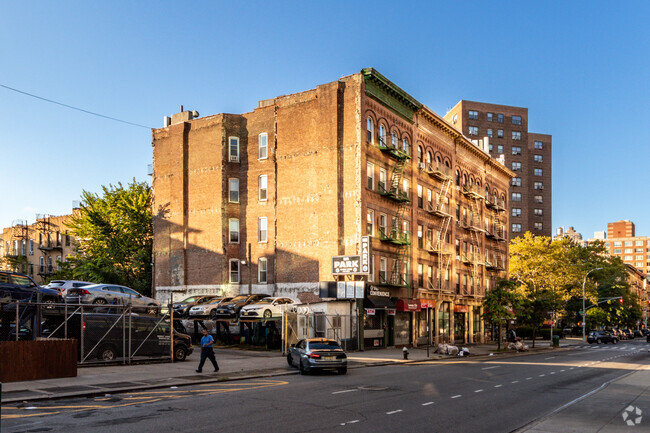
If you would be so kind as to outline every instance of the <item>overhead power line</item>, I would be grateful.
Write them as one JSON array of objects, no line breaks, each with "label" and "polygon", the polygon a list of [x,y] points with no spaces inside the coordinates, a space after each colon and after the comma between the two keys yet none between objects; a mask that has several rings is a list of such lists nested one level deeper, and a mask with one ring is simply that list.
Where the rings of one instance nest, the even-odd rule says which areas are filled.
[{"label": "overhead power line", "polygon": [[148,129],[152,129],[151,127],[119,119],[101,114],[66,104],[49,99],[36,95],[14,88],[1,84],[0,83],[0,87],[19,93],[25,95],[61,106],[82,112],[92,115],[111,120],[131,125]]}]

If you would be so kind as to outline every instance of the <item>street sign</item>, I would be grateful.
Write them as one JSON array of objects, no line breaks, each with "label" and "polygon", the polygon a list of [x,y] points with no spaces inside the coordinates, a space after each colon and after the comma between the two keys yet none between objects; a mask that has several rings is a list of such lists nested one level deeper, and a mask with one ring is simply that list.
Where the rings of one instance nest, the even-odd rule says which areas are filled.
[{"label": "street sign", "polygon": [[361,269],[361,256],[357,255],[350,256],[332,256],[332,275],[351,275],[364,274]]},{"label": "street sign", "polygon": [[370,260],[371,254],[370,248],[371,248],[370,240],[370,236],[362,236],[360,244],[361,252],[360,259],[361,257],[361,272],[364,274],[370,274],[371,272]]}]

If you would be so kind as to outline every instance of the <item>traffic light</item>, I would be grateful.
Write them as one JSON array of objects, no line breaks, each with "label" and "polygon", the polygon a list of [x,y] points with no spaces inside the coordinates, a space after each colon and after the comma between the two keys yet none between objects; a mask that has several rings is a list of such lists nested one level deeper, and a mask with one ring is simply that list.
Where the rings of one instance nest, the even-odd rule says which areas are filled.
[{"label": "traffic light", "polygon": [[619,298],[619,302],[622,306],[623,302],[623,298],[621,298],[623,297]]}]

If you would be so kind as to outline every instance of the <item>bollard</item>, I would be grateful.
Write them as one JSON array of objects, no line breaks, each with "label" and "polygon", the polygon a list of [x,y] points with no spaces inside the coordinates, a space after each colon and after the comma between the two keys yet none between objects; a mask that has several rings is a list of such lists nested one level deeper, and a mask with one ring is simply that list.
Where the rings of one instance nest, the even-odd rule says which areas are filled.
[{"label": "bollard", "polygon": [[403,347],[403,358],[404,360],[408,360],[408,355],[409,353],[407,347]]}]

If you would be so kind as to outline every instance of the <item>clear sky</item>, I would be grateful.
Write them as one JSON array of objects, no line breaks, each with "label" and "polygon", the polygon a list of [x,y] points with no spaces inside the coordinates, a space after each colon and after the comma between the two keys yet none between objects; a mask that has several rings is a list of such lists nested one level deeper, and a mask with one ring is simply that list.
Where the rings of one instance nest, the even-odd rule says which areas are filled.
[{"label": "clear sky", "polygon": [[[638,235],[650,235],[650,206],[647,201],[650,154],[650,34],[648,1],[549,1],[527,2],[474,1],[372,2],[330,1],[233,2],[217,1],[20,1],[0,0],[0,83],[32,94],[148,127],[162,127],[163,116],[178,112],[181,104],[203,115],[252,111],[258,100],[305,90],[372,66],[441,116],[460,99],[529,107],[529,131],[553,134],[553,228],[572,225],[587,238],[610,222],[625,218],[635,222]],[[36,213],[67,214],[84,189],[95,192],[108,183],[148,180],[146,165],[152,163],[151,130],[85,114],[0,88],[0,227],[9,227],[16,218],[33,222]]]}]

